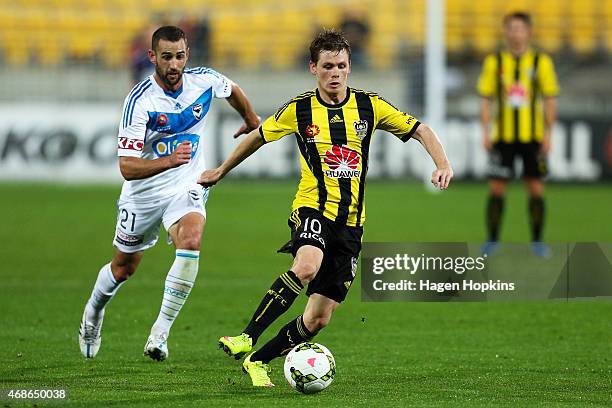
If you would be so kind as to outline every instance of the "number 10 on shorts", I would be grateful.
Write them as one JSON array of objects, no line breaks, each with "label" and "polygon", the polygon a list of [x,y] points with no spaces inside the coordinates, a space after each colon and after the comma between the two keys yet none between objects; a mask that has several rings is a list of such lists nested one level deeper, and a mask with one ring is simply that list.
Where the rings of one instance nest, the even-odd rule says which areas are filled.
[{"label": "number 10 on shorts", "polygon": [[312,239],[317,241],[321,243],[325,248],[325,242],[321,235],[322,227],[321,223],[318,219],[307,217],[304,222],[303,233],[302,231],[299,238],[308,239]]}]

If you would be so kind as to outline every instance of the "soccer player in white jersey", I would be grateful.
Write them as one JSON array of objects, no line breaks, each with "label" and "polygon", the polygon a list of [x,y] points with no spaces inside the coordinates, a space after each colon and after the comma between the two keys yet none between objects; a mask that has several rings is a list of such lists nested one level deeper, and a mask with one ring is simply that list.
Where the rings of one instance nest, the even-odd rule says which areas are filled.
[{"label": "soccer player in white jersey", "polygon": [[196,183],[205,168],[202,143],[205,122],[213,97],[225,98],[244,119],[244,123],[234,137],[258,128],[260,120],[241,88],[226,77],[208,68],[184,69],[190,53],[185,34],[179,27],[165,26],[154,32],[149,57],[155,68],[155,73],[134,87],[125,100],[118,138],[119,169],[125,180],[118,203],[118,217],[114,240],[115,252],[111,262],[102,267],[84,311],[79,332],[79,342],[82,355],[93,359],[99,350],[105,307],[125,280],[135,272],[145,250],[156,244],[162,223],[176,249],[176,256],[166,278],[161,308],[145,346],[144,354],[160,362],[168,356],[167,339],[172,325],[189,295],[198,272],[200,243],[205,223],[205,205],[209,191]]}]

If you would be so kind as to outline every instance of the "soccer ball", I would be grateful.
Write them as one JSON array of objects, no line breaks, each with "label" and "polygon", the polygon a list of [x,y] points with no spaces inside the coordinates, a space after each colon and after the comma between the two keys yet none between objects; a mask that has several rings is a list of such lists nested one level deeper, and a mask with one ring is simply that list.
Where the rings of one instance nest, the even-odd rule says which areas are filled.
[{"label": "soccer ball", "polygon": [[336,366],[334,358],[330,351],[324,346],[320,344],[307,342],[300,344],[292,349],[286,357],[284,365],[284,371],[285,377],[291,386],[295,389],[305,394],[312,394],[321,391],[329,386],[332,382],[334,378],[336,370]]}]

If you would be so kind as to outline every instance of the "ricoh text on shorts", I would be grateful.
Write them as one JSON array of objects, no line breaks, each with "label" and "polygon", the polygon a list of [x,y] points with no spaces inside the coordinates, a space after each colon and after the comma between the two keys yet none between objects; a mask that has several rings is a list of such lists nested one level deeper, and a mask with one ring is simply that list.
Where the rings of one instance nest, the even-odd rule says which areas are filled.
[{"label": "ricoh text on shorts", "polygon": [[310,245],[320,248],[324,253],[322,264],[316,276],[309,284],[306,293],[307,297],[316,292],[340,303],[344,300],[355,277],[361,247],[362,227],[352,227],[337,223],[324,217],[322,213],[312,208],[302,207],[291,213],[288,223],[291,229],[291,241],[280,251],[291,252],[294,257],[301,246]]}]

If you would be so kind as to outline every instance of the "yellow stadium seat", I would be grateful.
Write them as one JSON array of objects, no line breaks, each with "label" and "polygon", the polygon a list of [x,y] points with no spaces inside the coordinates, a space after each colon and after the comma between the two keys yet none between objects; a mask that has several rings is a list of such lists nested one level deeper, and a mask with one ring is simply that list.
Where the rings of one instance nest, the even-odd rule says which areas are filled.
[{"label": "yellow stadium seat", "polygon": [[600,0],[596,1],[592,0],[582,0],[578,1],[568,1],[568,16],[571,18],[576,17],[593,16]]},{"label": "yellow stadium seat", "polygon": [[63,57],[62,46],[56,32],[41,32],[34,44],[34,53],[38,61],[44,66],[55,66],[60,64]]},{"label": "yellow stadium seat", "polygon": [[375,35],[371,40],[368,48],[371,59],[372,66],[379,69],[388,69],[396,66],[396,57],[399,50],[399,45],[397,37],[391,34]]},{"label": "yellow stadium seat", "polygon": [[[145,3],[114,0],[0,0],[0,33],[18,31],[27,44],[23,47],[4,45],[7,62],[18,65],[33,60],[45,65],[59,64],[65,52],[86,60],[99,54],[107,66],[118,66],[125,63],[125,54],[113,52],[110,43],[127,51],[132,37],[148,28],[152,16],[166,12],[171,23],[179,20],[181,13],[191,16],[203,14],[210,20],[212,64],[232,65],[248,69],[264,68],[287,69],[293,66],[306,51],[312,35],[320,26],[338,27],[346,8],[361,10],[371,26],[368,48],[373,65],[378,68],[395,66],[400,48],[421,47],[425,44],[427,0],[362,0],[334,2],[314,0],[308,3],[292,2],[279,3],[275,0],[210,0],[204,3],[197,0],[151,0]],[[502,16],[508,12],[522,10],[532,14],[534,21],[534,42],[548,52],[560,52],[565,42],[579,54],[593,53],[601,43],[612,53],[612,0],[477,0],[446,0],[446,47],[449,52],[458,53],[466,49],[466,44],[472,44],[478,53],[491,52],[501,41]],[[54,37],[53,41],[44,41],[45,37]],[[57,38],[67,43],[64,47]]]},{"label": "yellow stadium seat", "polygon": [[7,30],[12,30],[21,27],[21,19],[16,11],[5,8],[0,8],[0,19],[1,25],[0,32]]},{"label": "yellow stadium seat", "polygon": [[[605,47],[609,53],[612,53],[612,28],[609,28],[604,32],[603,37],[603,42]],[[610,27],[612,26],[607,26]]]},{"label": "yellow stadium seat", "polygon": [[72,35],[68,43],[68,49],[70,56],[71,56],[77,59],[86,61],[88,60],[92,60],[96,53],[98,44],[97,44],[95,36],[85,33],[78,33]]},{"label": "yellow stadium seat", "polygon": [[570,33],[570,44],[573,49],[577,52],[583,54],[588,54],[594,52],[597,45],[597,37],[595,31],[592,27],[573,27]]},{"label": "yellow stadium seat", "polygon": [[128,63],[129,59],[129,45],[127,42],[121,43],[117,43],[112,41],[108,41],[103,44],[101,51],[101,56],[103,61],[106,66],[113,68],[126,67]]},{"label": "yellow stadium seat", "polygon": [[448,52],[455,53],[461,52],[464,48],[465,44],[465,40],[464,35],[462,29],[456,26],[446,28],[446,45]]},{"label": "yellow stadium seat", "polygon": [[499,41],[498,37],[493,31],[483,30],[478,30],[479,35],[475,35],[472,39],[472,43],[474,48],[476,52],[482,55],[489,53],[493,51],[498,47]]},{"label": "yellow stadium seat", "polygon": [[320,26],[328,28],[337,28],[340,20],[341,11],[338,7],[326,2],[318,2],[306,8],[305,11],[311,20],[308,21],[312,21]]},{"label": "yellow stadium seat", "polygon": [[612,0],[603,0],[602,9],[603,14],[608,18],[608,19],[612,17]]},{"label": "yellow stadium seat", "polygon": [[23,30],[28,30],[34,32],[44,30],[47,26],[49,19],[47,15],[41,10],[35,11],[29,11],[23,15],[20,25]]},{"label": "yellow stadium seat", "polygon": [[31,33],[18,30],[8,30],[3,33],[4,60],[10,65],[15,66],[22,66],[28,63],[30,58],[30,48],[31,41],[24,41],[24,36],[28,37]]},{"label": "yellow stadium seat", "polygon": [[532,8],[533,2],[526,0],[513,0],[511,1],[505,1],[501,2],[500,10],[503,15],[513,12],[520,11],[528,11]]},{"label": "yellow stadium seat", "polygon": [[225,12],[222,13],[217,13],[211,18],[210,22],[212,35],[211,38],[211,54],[213,63],[221,67],[225,67],[237,62],[237,52],[235,47],[240,40],[241,33],[237,19],[229,13]]},{"label": "yellow stadium seat", "polygon": [[570,2],[568,11],[569,23],[569,38],[571,47],[578,53],[587,54],[594,52],[597,45],[598,37],[598,26],[596,22],[597,3],[592,0],[582,0],[579,2]]},{"label": "yellow stadium seat", "polygon": [[296,66],[298,62],[298,56],[296,55],[296,51],[297,47],[289,44],[282,44],[274,47],[274,53],[268,58],[270,58],[268,62],[273,69],[278,70],[284,70],[289,69]]},{"label": "yellow stadium seat", "polygon": [[543,28],[538,30],[534,38],[536,45],[542,49],[547,52],[552,53],[558,52],[561,48],[563,44],[562,32],[558,29],[551,29]]}]

